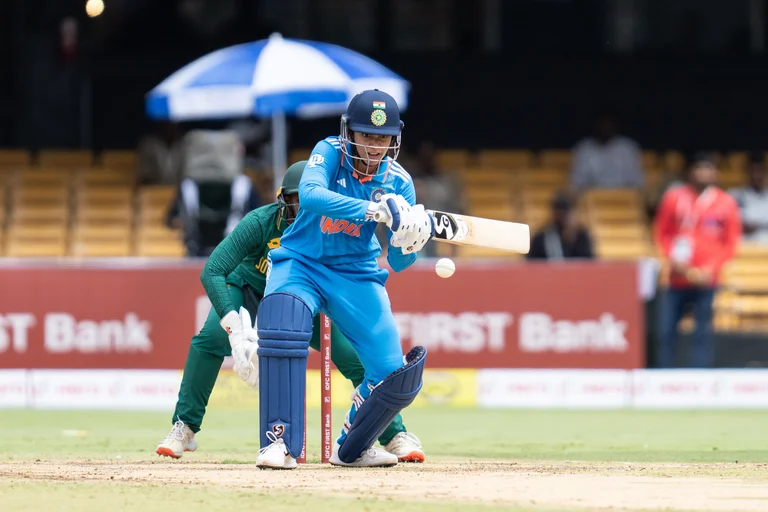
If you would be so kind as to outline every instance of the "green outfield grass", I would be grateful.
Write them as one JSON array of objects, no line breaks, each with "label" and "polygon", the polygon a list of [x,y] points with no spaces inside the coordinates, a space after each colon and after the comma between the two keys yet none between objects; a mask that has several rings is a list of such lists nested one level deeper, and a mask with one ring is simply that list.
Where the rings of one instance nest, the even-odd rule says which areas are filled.
[{"label": "green outfield grass", "polygon": [[[768,462],[768,411],[561,411],[423,408],[406,411],[404,418],[406,427],[418,435],[430,456],[457,458],[664,462]],[[153,456],[154,448],[171,427],[170,414],[138,412],[48,411],[8,410],[0,412],[0,460],[65,459],[82,458],[138,460]],[[198,460],[251,462],[258,451],[257,411],[229,411],[215,410],[208,413],[199,436],[200,449],[194,456]],[[310,456],[320,456],[319,410],[308,410],[308,449]],[[334,429],[339,429],[346,410],[336,409],[334,413]],[[251,440],[241,443],[250,453],[232,449],[231,439]]]},{"label": "green outfield grass", "polygon": [[[710,472],[697,464],[696,476],[731,477],[768,482],[768,476],[740,463],[768,463],[768,411],[560,411],[424,408],[405,411],[405,424],[422,439],[430,463],[482,460],[517,461],[521,464],[568,464],[589,463],[593,465],[635,463],[717,463]],[[294,495],[275,494],[258,488],[227,488],[197,485],[176,486],[114,482],[61,481],[38,478],[23,479],[0,472],[0,509],[4,511],[68,510],[81,512],[110,510],[139,510],[143,512],[172,508],[186,512],[192,510],[233,510],[253,507],[259,510],[282,510],[298,507],[319,512],[349,510],[416,512],[452,510],[567,512],[585,509],[562,509],[538,508],[535,503],[522,508],[491,503],[412,502],[398,498],[329,496],[310,492]],[[171,427],[169,414],[138,412],[0,410],[0,463],[47,463],[59,461],[109,461],[130,463],[159,460],[153,449]],[[211,410],[205,421],[197,453],[185,455],[183,462],[210,462],[225,467],[234,464],[252,464],[258,452],[257,411]],[[319,410],[308,410],[308,449],[310,462],[317,462],[320,446]],[[658,469],[644,467],[645,476],[688,476],[686,467]],[[334,410],[334,426],[337,431],[346,410]],[[429,463],[418,469],[430,471]]]}]

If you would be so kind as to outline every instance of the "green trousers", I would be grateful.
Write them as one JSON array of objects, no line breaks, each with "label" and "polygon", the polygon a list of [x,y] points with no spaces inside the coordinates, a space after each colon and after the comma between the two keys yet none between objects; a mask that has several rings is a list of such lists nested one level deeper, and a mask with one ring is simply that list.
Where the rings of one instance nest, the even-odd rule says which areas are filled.
[{"label": "green trousers", "polygon": [[[192,339],[187,358],[172,423],[180,419],[195,433],[200,430],[207,405],[225,357],[232,354],[227,334],[220,325],[220,319],[215,309],[212,308],[201,330]],[[343,376],[356,387],[364,380],[364,369],[350,343],[332,323],[331,328],[331,353],[333,362]],[[400,432],[406,431],[402,418],[399,414],[378,439],[382,446],[387,444]],[[244,304],[244,291],[238,287],[230,285],[229,292],[234,307],[237,311]],[[313,334],[310,347],[316,350],[320,348],[319,314],[315,319]],[[247,287],[245,293],[249,297],[246,307],[254,318],[258,301]]]}]

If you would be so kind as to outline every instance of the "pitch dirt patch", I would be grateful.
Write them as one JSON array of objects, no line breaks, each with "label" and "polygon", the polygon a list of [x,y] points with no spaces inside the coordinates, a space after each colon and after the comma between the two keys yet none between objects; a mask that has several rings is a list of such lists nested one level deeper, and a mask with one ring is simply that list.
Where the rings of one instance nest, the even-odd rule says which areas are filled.
[{"label": "pitch dirt patch", "polygon": [[765,484],[766,465],[686,464],[625,464],[543,463],[503,461],[432,462],[422,465],[402,465],[389,469],[353,469],[316,465],[304,465],[294,471],[260,471],[252,465],[204,463],[188,461],[127,462],[84,460],[55,462],[18,462],[0,463],[0,479],[10,480],[69,481],[110,481],[130,485],[157,484],[207,485],[253,489],[263,492],[282,492],[343,495],[352,497],[367,496],[388,499],[465,502],[595,510],[602,508],[625,509],[718,511],[747,512],[768,510],[768,488]]}]

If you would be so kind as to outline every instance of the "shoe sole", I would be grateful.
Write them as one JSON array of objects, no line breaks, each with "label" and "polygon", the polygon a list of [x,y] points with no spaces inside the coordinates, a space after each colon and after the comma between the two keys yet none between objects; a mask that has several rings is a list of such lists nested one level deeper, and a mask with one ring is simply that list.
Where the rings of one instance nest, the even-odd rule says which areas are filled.
[{"label": "shoe sole", "polygon": [[425,454],[421,452],[415,451],[403,456],[398,458],[399,462],[421,463],[425,463]]},{"label": "shoe sole", "polygon": [[[166,446],[161,446],[156,449],[156,454],[163,456],[172,458],[176,459],[180,459],[183,455],[178,455],[169,448],[165,447]],[[192,452],[196,451],[197,446],[191,449],[185,447],[184,452]]]}]

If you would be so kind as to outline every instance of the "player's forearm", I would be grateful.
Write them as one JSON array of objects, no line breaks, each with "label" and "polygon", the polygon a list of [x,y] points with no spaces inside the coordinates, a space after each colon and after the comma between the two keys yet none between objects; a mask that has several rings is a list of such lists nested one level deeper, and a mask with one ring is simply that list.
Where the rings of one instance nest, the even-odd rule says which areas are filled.
[{"label": "player's forearm", "polygon": [[253,216],[246,216],[238,225],[232,233],[228,236],[214,249],[205,266],[201,275],[201,282],[214,308],[221,317],[225,316],[228,312],[234,310],[226,283],[227,278],[247,256],[251,252],[265,244],[261,229]]},{"label": "player's forearm", "polygon": [[230,311],[234,311],[234,306],[229,295],[229,291],[226,282],[226,277],[210,272],[206,266],[201,274],[201,281],[207,295],[214,309],[221,319]]},{"label": "player's forearm", "polygon": [[363,220],[371,216],[375,208],[375,203],[345,196],[329,190],[320,184],[311,182],[302,182],[299,188],[299,192],[301,208],[316,214],[326,216],[334,219],[357,220]]}]

